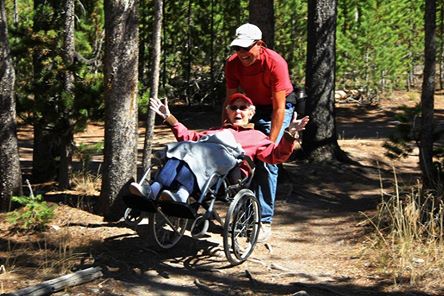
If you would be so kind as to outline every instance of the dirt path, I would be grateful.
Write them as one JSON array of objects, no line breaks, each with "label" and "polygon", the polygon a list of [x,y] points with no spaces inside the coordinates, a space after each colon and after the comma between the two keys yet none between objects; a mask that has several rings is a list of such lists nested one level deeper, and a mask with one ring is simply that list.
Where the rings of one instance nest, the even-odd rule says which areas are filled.
[{"label": "dirt path", "polygon": [[[355,106],[338,106],[338,132],[341,136],[340,145],[358,165],[339,165],[321,166],[294,161],[286,164],[279,180],[278,193],[272,239],[266,244],[259,244],[249,260],[242,265],[229,267],[223,252],[220,228],[212,226],[209,237],[196,240],[186,235],[178,246],[166,252],[160,252],[154,249],[149,238],[145,236],[143,226],[136,232],[122,222],[107,224],[100,217],[73,207],[59,206],[56,220],[48,232],[50,239],[44,239],[46,248],[60,254],[60,245],[65,246],[69,254],[64,257],[69,263],[63,273],[93,265],[103,267],[104,278],[55,294],[60,295],[311,295],[427,295],[412,288],[399,287],[402,292],[397,293],[393,288],[391,279],[382,277],[365,258],[366,220],[362,212],[369,214],[373,212],[380,196],[381,173],[384,190],[390,191],[393,181],[391,171],[393,166],[398,171],[401,182],[409,182],[417,177],[416,154],[400,162],[391,163],[383,155],[382,143],[393,127],[393,109],[383,107],[364,110]],[[0,293],[24,287],[55,276],[50,259],[42,266],[43,241],[41,237],[21,237],[10,233],[0,240],[0,257],[5,262],[6,272],[0,273]],[[168,131],[161,127],[155,132],[163,142],[169,140]],[[195,118],[181,117],[180,111],[177,116],[193,127],[194,122],[203,123]],[[100,135],[103,129],[99,126],[91,126],[95,135]],[[19,248],[26,249],[26,260],[19,256]],[[0,222],[0,231],[8,234],[5,222]],[[196,112],[197,116],[208,119],[208,114]],[[85,140],[89,139],[90,132],[79,135]],[[443,108],[439,108],[440,116],[444,117]],[[208,127],[214,122],[207,122]]]}]

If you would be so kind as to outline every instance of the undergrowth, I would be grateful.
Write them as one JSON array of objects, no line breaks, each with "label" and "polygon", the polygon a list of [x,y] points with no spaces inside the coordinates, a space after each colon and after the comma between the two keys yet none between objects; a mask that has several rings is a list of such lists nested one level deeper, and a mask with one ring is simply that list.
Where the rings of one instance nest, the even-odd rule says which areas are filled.
[{"label": "undergrowth", "polygon": [[77,191],[80,196],[88,195],[90,196],[97,195],[100,189],[101,180],[101,176],[99,175],[100,174],[94,175],[90,173],[85,173],[81,173],[73,174],[72,180],[73,188],[76,192]]},{"label": "undergrowth", "polygon": [[398,186],[395,173],[394,193],[389,195],[382,193],[382,200],[377,209],[376,214],[368,219],[374,227],[374,232],[369,238],[370,259],[378,272],[391,277],[395,285],[404,284],[432,288],[437,287],[444,282],[444,255],[444,225],[443,221],[444,213],[444,203],[438,192],[424,192],[419,183],[404,191]]},{"label": "undergrowth", "polygon": [[35,195],[31,194],[31,196],[13,196],[11,200],[20,204],[24,206],[7,214],[7,218],[8,222],[12,224],[14,228],[20,231],[43,231],[54,216],[54,207],[47,204],[43,199],[42,195]]}]

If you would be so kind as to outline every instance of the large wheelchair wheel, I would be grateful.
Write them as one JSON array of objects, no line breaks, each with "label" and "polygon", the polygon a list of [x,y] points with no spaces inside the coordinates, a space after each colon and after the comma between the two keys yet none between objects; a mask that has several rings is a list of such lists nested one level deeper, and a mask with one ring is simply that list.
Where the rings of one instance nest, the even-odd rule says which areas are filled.
[{"label": "large wheelchair wheel", "polygon": [[241,189],[235,196],[228,209],[227,214],[225,219],[223,237],[224,251],[229,262],[234,265],[244,262],[252,253],[256,244],[259,232],[260,222],[260,207],[256,197],[252,191],[248,189]]},{"label": "large wheelchair wheel", "polygon": [[175,246],[180,240],[183,236],[187,226],[188,219],[184,218],[171,216],[166,214],[159,208],[157,212],[153,213],[150,213],[149,220],[149,229],[150,237],[152,237],[157,246],[162,249],[169,249]]}]

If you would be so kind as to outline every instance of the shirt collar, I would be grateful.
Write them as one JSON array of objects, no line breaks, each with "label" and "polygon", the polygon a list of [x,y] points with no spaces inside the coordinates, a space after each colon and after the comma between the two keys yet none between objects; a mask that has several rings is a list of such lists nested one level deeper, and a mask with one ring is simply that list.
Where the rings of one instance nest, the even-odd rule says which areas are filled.
[{"label": "shirt collar", "polygon": [[225,128],[231,128],[235,130],[245,130],[254,129],[254,125],[253,123],[249,123],[245,125],[241,126],[235,126],[231,123],[225,122],[223,126]]}]

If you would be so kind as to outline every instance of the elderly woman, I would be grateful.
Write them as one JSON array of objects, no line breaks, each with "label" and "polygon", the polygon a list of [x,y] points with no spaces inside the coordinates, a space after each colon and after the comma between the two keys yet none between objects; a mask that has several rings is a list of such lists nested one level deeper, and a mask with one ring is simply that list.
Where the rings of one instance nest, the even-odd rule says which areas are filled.
[{"label": "elderly woman", "polygon": [[[144,187],[135,182],[130,185],[130,190],[133,194],[153,199],[168,199],[180,202],[186,202],[191,192],[201,188],[208,175],[214,172],[226,173],[234,166],[237,157],[244,154],[254,159],[258,159],[264,162],[277,164],[286,161],[293,151],[295,142],[299,140],[298,131],[303,130],[309,119],[307,116],[296,121],[296,113],[279,144],[274,143],[269,137],[260,131],[254,129],[253,124],[248,123],[255,113],[255,108],[250,98],[240,93],[236,93],[230,96],[225,110],[227,119],[222,127],[212,129],[202,132],[190,130],[177,120],[170,112],[168,106],[157,99],[151,99],[150,109],[163,118],[165,123],[169,125],[178,143],[168,144],[166,156],[168,160],[156,176],[150,187]],[[163,186],[170,189],[178,189],[173,192],[169,190],[162,190]]]}]

